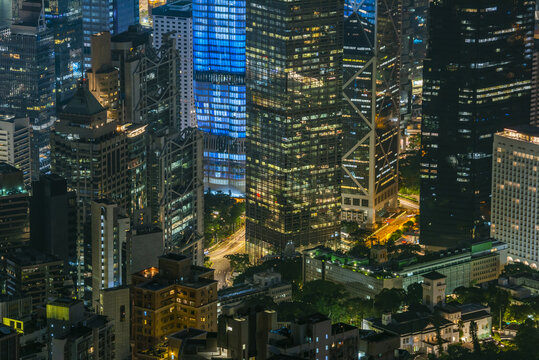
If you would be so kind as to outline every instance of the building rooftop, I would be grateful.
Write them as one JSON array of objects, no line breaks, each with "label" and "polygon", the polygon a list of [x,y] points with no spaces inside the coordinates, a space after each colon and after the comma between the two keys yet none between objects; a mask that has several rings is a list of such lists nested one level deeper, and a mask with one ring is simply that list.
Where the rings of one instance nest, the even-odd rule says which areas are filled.
[{"label": "building rooftop", "polygon": [[531,143],[539,144],[539,127],[528,125],[523,125],[517,126],[511,128],[507,128],[496,134],[499,135],[504,136],[504,137]]},{"label": "building rooftop", "polygon": [[152,9],[152,16],[166,16],[186,18],[190,18],[192,15],[192,5],[190,1],[181,0],[158,7]]},{"label": "building rooftop", "polygon": [[86,86],[82,85],[81,84],[71,99],[67,101],[66,105],[62,108],[61,113],[67,114],[84,115],[94,115],[106,111],[106,110],[88,89]]},{"label": "building rooftop", "polygon": [[7,254],[6,257],[8,259],[20,266],[28,266],[47,263],[56,262],[63,264],[63,261],[54,256],[40,251],[31,247],[27,247],[23,249],[25,250],[19,248],[12,251]]},{"label": "building rooftop", "polygon": [[150,42],[149,41],[150,36],[152,31],[145,30],[142,26],[134,25],[130,25],[128,30],[119,34],[115,35],[111,37],[111,42],[113,43],[132,42],[133,46],[136,47],[142,44]]},{"label": "building rooftop", "polygon": [[438,272],[434,271],[431,272],[424,275],[422,276],[425,278],[431,280],[437,280],[446,278],[446,276]]},{"label": "building rooftop", "polygon": [[297,320],[297,324],[314,324],[326,321],[330,321],[328,317],[322,314],[319,313],[316,313],[300,318]]},{"label": "building rooftop", "polygon": [[11,335],[15,333],[15,330],[8,326],[0,324],[0,339],[4,337],[10,336]]},{"label": "building rooftop", "polygon": [[350,331],[357,330],[357,327],[344,323],[334,323],[336,324],[332,324],[331,327],[332,335],[338,334]]}]

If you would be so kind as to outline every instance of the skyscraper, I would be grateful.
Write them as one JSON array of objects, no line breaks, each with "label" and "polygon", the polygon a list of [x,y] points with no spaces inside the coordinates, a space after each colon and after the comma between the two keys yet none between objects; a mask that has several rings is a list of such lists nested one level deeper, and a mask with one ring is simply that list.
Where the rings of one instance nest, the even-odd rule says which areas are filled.
[{"label": "skyscraper", "polygon": [[138,24],[139,20],[139,0],[82,0],[84,44],[84,65],[87,70],[90,66],[91,58],[91,36],[99,32],[107,31],[114,35],[128,30],[129,26]]},{"label": "skyscraper", "polygon": [[12,24],[10,28],[0,32],[0,105],[4,113],[14,115],[18,117],[28,117],[33,130],[32,143],[32,174],[36,179],[40,172],[47,172],[50,167],[50,130],[54,120],[56,100],[55,93],[55,83],[54,37],[52,30],[46,27],[44,12],[40,2],[23,1],[19,14],[19,19]]},{"label": "skyscraper", "polygon": [[247,11],[247,103],[248,113],[246,211],[247,222],[246,235],[249,254],[256,259],[270,253],[280,253],[289,242],[298,247],[316,244],[334,245],[340,238],[341,139],[343,22],[343,0],[255,0],[250,2]]},{"label": "skyscraper", "polygon": [[246,121],[245,78],[245,25],[246,0],[193,0],[193,50],[195,81],[194,95],[198,128],[204,132],[204,156],[205,164],[204,177],[205,187],[214,190],[220,190],[241,196],[245,191],[245,139]]},{"label": "skyscraper", "polygon": [[78,285],[82,287],[82,270],[85,266],[84,259],[84,227],[88,220],[91,212],[91,201],[106,197],[125,209],[129,209],[130,199],[129,192],[128,151],[126,134],[117,128],[117,121],[111,121],[107,122],[106,111],[86,87],[80,86],[72,99],[68,101],[59,114],[59,119],[55,125],[55,129],[51,137],[51,145],[52,171],[66,179],[69,188],[76,191],[77,211],[77,265],[79,269]]},{"label": "skyscraper", "polygon": [[[105,199],[97,200],[91,203],[91,267],[89,269],[92,275],[91,288],[91,292],[92,306],[97,306],[102,295],[103,290],[119,286],[128,284],[128,277],[131,273],[130,268],[129,254],[130,240],[130,219],[126,216],[125,211],[121,209],[115,204]],[[90,265],[89,261],[86,262]]]},{"label": "skyscraper", "polygon": [[64,261],[65,277],[76,282],[77,260],[77,214],[76,193],[67,189],[67,180],[55,174],[45,174],[40,176],[39,180],[32,183],[32,195],[30,204],[31,247],[55,256]]},{"label": "skyscraper", "polygon": [[14,166],[23,172],[24,183],[27,189],[31,186],[31,148],[30,144],[31,138],[31,131],[28,118],[18,118],[6,115],[4,116],[0,115],[0,161],[5,162]]},{"label": "skyscraper", "polygon": [[6,163],[0,162],[0,249],[4,251],[11,248],[27,245],[30,239],[29,208],[29,198],[27,190],[25,189],[22,171]]},{"label": "skyscraper", "polygon": [[165,251],[184,254],[192,258],[193,264],[200,265],[204,264],[203,243],[203,212],[204,204],[202,173],[202,135],[196,128],[188,128],[179,133],[165,128],[160,131],[153,131],[149,134],[148,161],[148,205],[151,212],[152,222],[161,226],[163,231]]},{"label": "skyscraper", "polygon": [[502,130],[494,136],[492,184],[492,215],[491,236],[508,244],[508,261],[513,262],[521,262],[536,269],[539,265],[539,238],[538,197],[539,141],[539,127],[521,126]]},{"label": "skyscraper", "polygon": [[177,124],[181,126],[176,130],[180,130],[190,127],[196,127],[196,120],[194,104],[193,83],[193,47],[192,8],[190,0],[182,0],[167,4],[152,10],[153,26],[153,45],[157,50],[166,42],[171,33],[175,35],[176,41],[176,48],[179,54],[178,64],[180,73],[179,78],[179,89],[180,93],[179,114],[180,118]]},{"label": "skyscraper", "polygon": [[54,39],[55,76],[56,84],[56,103],[60,105],[72,97],[82,76],[83,46],[82,9],[80,0],[48,0],[48,6],[45,10],[45,17],[47,25],[53,33]]},{"label": "skyscraper", "polygon": [[107,109],[107,121],[118,121],[122,118],[119,113],[119,107],[118,70],[112,66],[111,53],[111,35],[107,31],[91,35],[91,67],[87,71],[89,90],[100,103],[103,107]]},{"label": "skyscraper", "polygon": [[390,208],[396,207],[398,188],[398,151],[400,112],[400,5],[400,1],[365,0],[367,1],[347,0],[345,4],[343,70],[343,143],[342,166],[343,175],[342,190],[342,219],[362,223],[370,227]]},{"label": "skyscraper", "polygon": [[490,219],[490,205],[493,135],[505,127],[528,123],[529,119],[534,17],[534,2],[527,0],[503,1],[489,0],[471,1],[461,0],[441,0],[431,4],[430,15],[428,55],[424,63],[423,109],[420,170],[421,182],[421,241],[427,245],[445,247],[455,246],[460,242],[488,235],[488,223]]}]

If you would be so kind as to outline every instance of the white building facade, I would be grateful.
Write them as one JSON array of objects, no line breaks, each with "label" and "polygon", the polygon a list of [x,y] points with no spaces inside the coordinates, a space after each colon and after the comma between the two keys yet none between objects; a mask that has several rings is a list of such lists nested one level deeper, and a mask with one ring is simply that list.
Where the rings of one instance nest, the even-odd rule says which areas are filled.
[{"label": "white building facade", "polygon": [[538,175],[539,163],[539,128],[530,126],[514,129],[507,129],[496,134],[494,138],[493,157],[491,227],[491,236],[508,244],[508,262],[521,262],[534,268],[539,267],[539,198],[538,193],[539,179]]}]

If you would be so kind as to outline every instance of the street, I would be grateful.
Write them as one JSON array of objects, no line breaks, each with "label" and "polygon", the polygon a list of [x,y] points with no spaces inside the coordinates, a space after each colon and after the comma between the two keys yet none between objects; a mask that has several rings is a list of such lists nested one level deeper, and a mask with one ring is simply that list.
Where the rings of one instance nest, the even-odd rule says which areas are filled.
[{"label": "street", "polygon": [[227,282],[229,280],[231,270],[229,262],[224,255],[243,253],[245,252],[245,227],[242,227],[228,238],[216,245],[210,248],[208,255],[213,263],[212,268],[215,269],[215,279],[218,280],[218,289],[228,286]]},{"label": "street", "polygon": [[399,196],[398,198],[400,206],[401,207],[405,209],[409,209],[411,210],[418,211],[419,209],[419,203],[417,202],[412,201],[403,197]]}]

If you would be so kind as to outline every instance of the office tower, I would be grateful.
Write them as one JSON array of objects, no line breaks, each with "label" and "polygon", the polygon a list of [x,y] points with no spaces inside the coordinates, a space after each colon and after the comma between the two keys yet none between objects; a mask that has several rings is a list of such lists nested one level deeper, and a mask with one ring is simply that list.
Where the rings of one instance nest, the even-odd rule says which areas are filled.
[{"label": "office tower", "polygon": [[40,172],[47,172],[50,167],[50,130],[54,120],[55,104],[55,87],[54,38],[53,33],[45,24],[44,12],[40,2],[23,1],[20,11],[19,19],[8,28],[0,33],[0,105],[4,114],[12,114],[18,117],[28,117],[33,130],[32,144],[32,177],[37,178]]},{"label": "office tower", "polygon": [[179,105],[180,127],[178,130],[182,130],[188,127],[196,127],[196,121],[194,104],[193,83],[193,54],[192,17],[191,0],[182,0],[152,9],[153,27],[153,45],[156,49],[160,48],[163,42],[173,33],[176,39],[176,48],[179,53],[179,65],[180,73],[178,86],[180,90],[180,101]]},{"label": "office tower", "polygon": [[179,329],[194,328],[209,331],[217,331],[217,282],[214,278],[214,270],[193,265],[190,258],[182,255],[170,254],[159,257],[159,268],[149,268],[133,275],[131,291],[132,306],[131,313],[133,353],[149,348],[163,341],[165,336],[175,333]]},{"label": "office tower", "polygon": [[96,359],[111,360],[118,359],[115,355],[116,338],[115,329],[115,324],[105,316],[97,315],[93,313],[85,312],[82,302],[70,299],[65,299],[61,298],[47,304],[46,310],[49,340],[49,359],[56,360],[89,359]]},{"label": "office tower", "polygon": [[86,70],[91,67],[91,36],[97,33],[104,32],[109,32],[114,35],[128,30],[129,26],[139,23],[139,0],[82,0],[82,4],[84,43],[84,66]]},{"label": "office tower", "polygon": [[528,123],[529,119],[532,54],[534,4],[527,0],[501,2],[493,0],[484,0],[472,2],[463,0],[446,0],[430,4],[429,44],[427,57],[424,62],[424,84],[420,171],[421,181],[421,242],[432,247],[452,247],[461,242],[488,235],[488,223],[490,219],[490,206],[493,134],[505,127]]},{"label": "office tower", "polygon": [[25,247],[12,250],[3,257],[2,262],[3,271],[6,277],[6,282],[5,287],[7,295],[25,294],[32,297],[32,307],[43,306],[50,297],[56,297],[61,294],[64,282],[63,261],[54,256],[41,252],[30,247]]},{"label": "office tower", "polygon": [[534,37],[534,47],[532,67],[532,75],[531,96],[530,119],[530,124],[533,126],[539,126],[539,36],[539,32],[535,31],[537,33]]},{"label": "office tower", "polygon": [[115,346],[114,351],[116,360],[124,360],[128,359],[131,353],[130,348],[130,316],[131,312],[130,295],[130,290],[128,286],[121,286],[119,287],[105,289],[100,295],[98,313],[113,321],[114,325],[115,339]]},{"label": "office tower", "polygon": [[204,196],[203,191],[202,162],[203,146],[202,134],[194,128],[188,128],[180,132],[169,132],[167,128],[150,134],[148,176],[149,199],[148,203],[151,213],[153,224],[159,224],[163,230],[165,251],[188,255],[196,265],[203,265],[203,227],[203,206]]},{"label": "office tower", "polygon": [[109,32],[102,32],[91,35],[91,68],[87,70],[88,86],[90,91],[103,107],[107,109],[107,122],[114,120],[117,121],[121,118],[118,113],[119,103],[118,76],[118,70],[112,66],[111,53],[111,37]]},{"label": "office tower", "polygon": [[55,76],[56,84],[56,104],[61,104],[71,98],[76,90],[78,83],[82,77],[83,45],[82,12],[81,3],[79,0],[49,0],[48,5],[45,9],[45,17],[47,25],[53,33],[54,39]]},{"label": "office tower", "polygon": [[181,129],[180,116],[180,95],[179,86],[181,73],[180,73],[178,52],[175,45],[176,41],[175,36],[170,36],[168,40],[162,41],[160,49],[153,49],[149,44],[149,35],[145,32],[132,28],[129,32],[118,35],[112,39],[112,47],[113,65],[120,69],[120,82],[121,90],[120,95],[122,112],[122,123],[150,124],[153,128],[158,129],[169,126],[175,129]]},{"label": "office tower", "polygon": [[8,326],[4,325],[0,325],[0,357],[4,360],[19,360],[20,349],[19,342],[19,335],[16,330]]},{"label": "office tower", "polygon": [[25,187],[29,188],[31,184],[31,130],[28,118],[18,118],[8,115],[0,116],[0,161],[12,165],[23,172],[23,176]]},{"label": "office tower", "polygon": [[141,58],[145,56],[146,50],[151,48],[151,32],[139,25],[129,27],[128,31],[116,35],[111,38],[112,65],[119,71],[119,103],[122,117],[121,122],[126,124],[129,123],[142,123],[141,119],[135,116],[135,110],[139,104],[140,92],[139,87],[140,81],[144,82],[145,79],[139,79],[135,74]]},{"label": "office tower", "polygon": [[342,183],[342,220],[360,222],[368,227],[373,227],[376,221],[390,209],[397,207],[398,179],[398,166],[400,106],[400,5],[399,1],[366,1],[362,2],[347,0],[345,4],[343,70],[343,92],[344,104],[343,108]]},{"label": "office tower", "polygon": [[147,181],[148,157],[149,159],[147,139],[148,140],[146,129],[148,125],[138,124],[132,124],[124,126],[127,137],[128,157],[128,171],[130,191],[129,202],[129,206],[126,210],[133,220],[133,224],[136,225],[148,222],[150,215],[148,212],[148,196],[149,186]]},{"label": "office tower", "polygon": [[246,61],[245,54],[246,0],[227,1],[224,7],[222,0],[193,0],[193,49],[195,85],[194,91],[196,115],[198,128],[205,133],[204,146],[204,179],[205,187],[214,190],[221,190],[236,196],[242,196],[245,192],[245,147],[246,125],[246,92],[245,81]]},{"label": "office tower", "polygon": [[[91,268],[92,280],[91,284],[92,294],[92,307],[99,303],[102,290],[128,284],[128,277],[131,273],[129,256],[130,250],[130,219],[119,206],[105,199],[91,202]],[[90,264],[89,260],[86,264]]]},{"label": "office tower", "polygon": [[421,123],[422,90],[423,88],[423,61],[426,55],[427,41],[428,33],[427,28],[428,10],[429,0],[403,0],[402,4],[401,65],[401,75],[400,79],[401,87],[401,129],[404,129],[404,141],[401,141],[402,148],[405,149],[409,146],[407,136],[418,134]]},{"label": "office tower", "polygon": [[29,198],[27,190],[25,189],[22,171],[6,163],[0,163],[0,250],[5,250],[11,248],[27,245],[30,239],[29,208]]},{"label": "office tower", "polygon": [[85,266],[83,249],[84,227],[91,213],[91,201],[106,197],[126,210],[129,206],[129,196],[127,140],[124,132],[120,132],[115,121],[107,122],[106,111],[86,87],[82,85],[58,114],[59,119],[55,124],[55,129],[51,136],[52,158],[52,171],[66,179],[68,187],[76,191],[77,217],[77,264],[79,268],[79,277],[78,284],[81,285],[82,281],[80,272]]},{"label": "office tower", "polygon": [[61,259],[64,263],[66,279],[76,281],[77,247],[77,219],[76,192],[68,190],[66,180],[56,174],[40,175],[39,180],[32,183],[32,196],[30,200],[30,214],[31,246],[43,252],[51,254]]},{"label": "office tower", "polygon": [[494,135],[492,174],[492,201],[491,236],[508,244],[508,262],[521,262],[536,269],[539,265],[539,243],[538,194],[539,142],[539,128],[530,126],[510,127]]},{"label": "office tower", "polygon": [[246,211],[246,224],[247,248],[251,257],[257,258],[272,253],[281,253],[289,242],[299,248],[314,244],[337,245],[340,228],[341,142],[342,52],[343,2],[338,0],[326,1],[298,0],[255,0],[247,9],[247,103],[248,113]]}]

